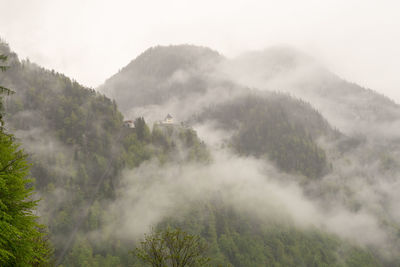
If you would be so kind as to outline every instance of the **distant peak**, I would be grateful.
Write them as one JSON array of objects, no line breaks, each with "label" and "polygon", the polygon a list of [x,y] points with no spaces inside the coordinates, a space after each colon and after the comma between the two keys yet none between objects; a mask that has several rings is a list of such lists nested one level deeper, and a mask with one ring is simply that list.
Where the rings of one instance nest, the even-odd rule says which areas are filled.
[{"label": "distant peak", "polygon": [[167,45],[169,46],[159,45],[151,47],[144,51],[141,55],[143,55],[147,53],[155,52],[164,53],[189,53],[202,55],[203,54],[208,54],[216,56],[221,56],[217,51],[213,50],[210,48],[203,46],[194,45],[188,44],[180,44],[176,45]]},{"label": "distant peak", "polygon": [[156,46],[149,48],[139,55],[120,71],[120,74],[124,74],[130,76],[134,73],[144,75],[151,75],[168,76],[178,69],[184,69],[206,65],[214,65],[208,63],[215,63],[220,61],[224,58],[218,52],[207,47],[184,44],[180,45]]},{"label": "distant peak", "polygon": [[164,62],[168,60],[176,61],[178,60],[184,62],[194,63],[195,61],[206,60],[218,60],[222,58],[222,57],[218,52],[207,47],[191,45],[187,44],[180,44],[182,45],[156,46],[152,47],[146,50],[142,53],[128,65],[137,64],[142,62],[155,61],[162,61]]},{"label": "distant peak", "polygon": [[267,61],[273,64],[277,64],[282,65],[288,67],[294,67],[301,64],[306,63],[310,63],[317,64],[317,61],[312,57],[306,53],[300,50],[288,45],[281,45],[279,46],[275,46],[265,49],[257,51],[253,51],[245,53],[238,57],[238,60],[248,60],[250,59],[255,62],[263,62]]}]

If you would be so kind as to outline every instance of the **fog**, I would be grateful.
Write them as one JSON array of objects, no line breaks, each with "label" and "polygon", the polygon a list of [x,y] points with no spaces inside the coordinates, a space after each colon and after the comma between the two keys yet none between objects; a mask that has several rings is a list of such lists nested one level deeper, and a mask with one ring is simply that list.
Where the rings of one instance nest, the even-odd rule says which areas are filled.
[{"label": "fog", "polygon": [[262,221],[279,220],[279,218],[289,218],[299,227],[317,227],[339,235],[344,239],[355,241],[365,244],[383,246],[389,242],[388,237],[373,214],[364,209],[357,212],[352,212],[343,207],[340,202],[335,203],[331,209],[325,210],[319,205],[318,201],[313,201],[306,197],[298,184],[283,178],[286,174],[280,173],[272,165],[253,158],[243,158],[221,151],[214,153],[214,161],[209,165],[192,164],[181,166],[177,165],[161,166],[156,163],[145,163],[139,169],[125,172],[124,181],[118,201],[112,205],[110,209],[123,215],[119,217],[119,223],[112,223],[116,228],[116,233],[122,238],[140,238],[146,232],[168,217],[176,217],[183,216],[190,208],[189,204],[198,201],[205,201],[217,196],[224,202],[239,212],[244,212]]},{"label": "fog", "polygon": [[[301,185],[301,177],[284,173],[278,170],[273,163],[264,158],[240,157],[228,149],[223,149],[218,146],[229,134],[217,129],[209,123],[195,126],[201,138],[207,141],[213,160],[210,164],[198,163],[173,163],[161,164],[155,160],[143,163],[139,168],[124,171],[122,181],[118,191],[116,201],[108,204],[107,209],[112,218],[101,231],[91,232],[91,238],[101,238],[106,233],[111,233],[121,240],[138,240],[156,226],[168,219],[181,220],[199,203],[221,203],[255,222],[267,223],[272,222],[289,223],[300,229],[319,229],[335,235],[354,244],[372,247],[384,257],[390,257],[397,254],[397,246],[393,241],[392,236],[396,229],[382,223],[386,219],[399,223],[399,196],[400,182],[389,175],[384,175],[377,161],[367,166],[360,158],[367,148],[362,145],[358,150],[347,154],[345,158],[330,155],[333,165],[333,170],[319,181],[315,181],[307,186]],[[323,146],[329,151],[329,143]],[[359,205],[355,210],[354,205]]]},{"label": "fog", "polygon": [[[243,87],[210,87],[202,94],[195,93],[182,99],[173,97],[159,105],[143,105],[127,111],[128,117],[144,116],[150,123],[168,113],[176,114],[177,121],[186,120],[206,107],[227,102],[243,94],[272,90],[287,93],[305,100],[318,109],[331,125],[344,135],[334,141],[321,139],[317,142],[327,151],[328,161],[332,163],[332,170],[318,180],[304,184],[301,176],[282,173],[266,158],[241,157],[229,149],[220,149],[223,143],[232,136],[232,132],[226,132],[218,127],[218,122],[212,121],[193,125],[200,138],[208,144],[213,160],[210,164],[173,164],[161,165],[155,161],[143,163],[139,168],[125,171],[117,200],[109,206],[109,210],[119,220],[117,224],[112,220],[108,225],[108,232],[112,232],[121,238],[135,240],[170,217],[176,218],[183,217],[193,203],[218,199],[238,212],[248,214],[250,218],[264,222],[275,220],[291,221],[298,228],[315,228],[337,235],[343,239],[358,244],[372,246],[384,256],[396,255],[398,246],[392,238],[396,230],[395,224],[399,223],[400,210],[398,192],[400,185],[397,171],[387,172],[382,168],[382,155],[398,156],[398,149],[396,145],[400,130],[398,126],[398,106],[386,99],[341,80],[309,55],[294,52],[296,64],[292,64],[292,48],[285,47],[251,52],[222,62],[208,78],[211,85],[227,79]],[[160,83],[185,83],[193,74],[179,69]],[[343,153],[339,147],[343,139],[357,137],[360,133],[363,137],[361,143]],[[282,60],[288,54],[290,61],[286,67]],[[383,106],[379,106],[380,101],[389,101]],[[382,110],[375,110],[373,105],[378,105]],[[389,220],[394,225],[384,223]]]},{"label": "fog", "polygon": [[86,0],[62,1],[40,0],[31,1],[15,0],[0,0],[0,5],[3,11],[0,20],[0,36],[8,42],[22,58],[27,57],[45,67],[62,72],[88,86],[96,87],[147,48],[151,46],[186,43],[208,46],[230,57],[234,57],[245,51],[263,48],[281,44],[287,44],[311,53],[339,75],[366,87],[372,88],[400,102],[400,79],[398,73],[400,66],[400,34],[399,1],[389,0],[380,1],[360,0],[318,1],[314,0],[298,1],[212,1],[208,0],[199,2],[178,0],[170,1],[104,1]]},{"label": "fog", "polygon": [[[331,167],[329,171],[317,179],[306,183],[303,175],[283,172],[265,155],[259,158],[241,156],[224,145],[234,133],[221,129],[216,121],[211,120],[191,125],[208,147],[212,160],[206,163],[183,163],[181,159],[161,164],[155,159],[146,161],[136,168],[123,170],[116,191],[115,200],[99,203],[94,194],[82,208],[82,215],[74,230],[74,235],[79,231],[84,218],[88,215],[92,204],[106,210],[107,218],[101,228],[87,234],[91,238],[113,238],[137,241],[153,228],[172,217],[178,220],[193,208],[192,204],[218,201],[253,220],[267,223],[270,219],[290,223],[300,229],[316,229],[333,234],[353,243],[374,248],[384,256],[398,255],[399,243],[395,239],[400,221],[399,166],[384,169],[383,159],[396,162],[400,152],[400,109],[394,102],[351,84],[347,80],[375,90],[399,103],[400,31],[399,4],[394,1],[301,1],[282,1],[278,3],[262,1],[205,1],[199,2],[177,1],[162,2],[110,1],[13,1],[0,0],[0,5],[7,10],[0,18],[0,34],[21,57],[26,57],[43,66],[63,73],[90,87],[97,87],[142,52],[151,46],[184,43],[208,46],[227,57],[206,75],[202,76],[207,87],[204,92],[190,94],[182,98],[172,96],[160,104],[131,106],[123,115],[131,120],[142,115],[150,126],[170,112],[179,123],[191,119],[205,108],[227,102],[244,94],[278,91],[306,101],[320,112],[330,125],[340,133],[336,139],[320,138],[315,142],[325,150]],[[47,128],[35,111],[21,111],[15,117],[24,128],[29,120],[33,126],[25,130],[21,129],[15,132],[27,151],[48,161],[54,160],[65,161],[65,169],[48,166],[53,175],[64,176],[77,171],[79,165],[73,158],[72,148],[62,144]],[[40,204],[39,212],[50,217],[67,196],[64,188],[55,188],[51,193],[41,193],[45,199],[57,201]],[[179,69],[157,84],[156,88],[166,88],[170,85],[179,84],[183,86],[200,71]],[[295,52],[295,64],[279,65],[293,46],[306,54]],[[65,246],[60,259],[67,253],[76,236],[72,236]],[[342,144],[357,138],[356,145]],[[53,157],[59,153],[64,154],[65,158]],[[94,190],[98,190],[102,182],[101,178]]]}]

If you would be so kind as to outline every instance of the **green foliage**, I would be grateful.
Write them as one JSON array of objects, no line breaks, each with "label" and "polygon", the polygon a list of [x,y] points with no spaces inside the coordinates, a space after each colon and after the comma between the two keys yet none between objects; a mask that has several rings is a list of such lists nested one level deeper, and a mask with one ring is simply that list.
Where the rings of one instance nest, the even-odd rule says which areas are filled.
[{"label": "green foliage", "polygon": [[[0,85],[0,94],[4,94],[9,95],[14,93],[13,91]],[[0,62],[4,62],[7,60],[7,56],[5,55],[0,53]],[[2,127],[4,123],[3,120],[3,115],[4,114],[0,113],[0,126]],[[4,65],[0,65],[0,71],[2,71],[4,72],[8,67]],[[1,96],[0,98],[0,110],[2,113],[3,109],[3,102]]]},{"label": "green foliage", "polygon": [[151,138],[150,133],[149,127],[147,126],[143,117],[139,117],[134,121],[135,131],[136,134],[139,140],[140,141],[145,142],[149,142]]},{"label": "green foliage", "polygon": [[191,231],[201,233],[201,237],[210,245],[207,256],[211,259],[210,266],[342,266],[381,266],[382,264],[366,249],[359,248],[336,237],[313,228],[301,229],[281,218],[274,218],[273,213],[268,221],[258,219],[248,214],[241,214],[220,202],[212,202],[193,204],[191,212],[179,219],[170,218],[167,223],[172,226]]},{"label": "green foliage", "polygon": [[206,163],[210,161],[211,157],[204,142],[199,139],[196,132],[192,128],[176,125],[159,125],[155,124],[152,133],[152,143],[155,149],[157,157],[162,163],[166,161],[173,162],[188,162],[193,161]]},{"label": "green foliage", "polygon": [[328,124],[317,111],[314,110],[307,104],[284,95],[272,94],[248,95],[209,109],[197,118],[203,120],[211,119],[219,122],[220,127],[230,130],[236,130],[231,142],[233,147],[239,154],[248,155],[253,155],[259,157],[266,155],[282,170],[292,173],[297,173],[310,178],[316,178],[322,176],[328,169],[327,159],[324,150],[317,145],[315,139],[321,136],[335,136],[337,133],[331,129]]},{"label": "green foliage", "polygon": [[[43,219],[48,225],[55,246],[56,258],[64,247],[66,238],[70,236],[76,228],[82,228],[87,230],[97,228],[101,225],[102,212],[93,199],[109,199],[113,197],[114,191],[113,185],[125,163],[123,156],[125,149],[121,143],[122,129],[122,116],[118,111],[115,103],[91,89],[85,88],[61,74],[45,70],[27,61],[20,62],[15,54],[11,52],[6,45],[0,43],[0,52],[8,55],[10,69],[0,77],[0,83],[15,89],[16,95],[7,101],[7,120],[13,130],[19,130],[22,135],[22,140],[31,154],[27,159],[33,164],[30,173],[36,178],[35,185],[46,203],[56,203],[52,205],[45,205],[41,211],[43,215]],[[87,206],[94,206],[88,209],[87,217],[82,221],[82,210],[75,207]]]},{"label": "green foliage", "polygon": [[[207,156],[206,148],[198,139],[194,131],[190,135],[190,142],[184,139],[186,135],[179,135],[178,132],[191,132],[178,126],[171,135],[164,131],[161,138],[169,138],[170,147],[163,146],[151,131],[143,118],[136,119],[134,129],[123,128],[123,118],[117,108],[116,103],[91,89],[82,86],[61,74],[43,69],[28,61],[19,61],[16,55],[9,50],[8,46],[0,43],[0,52],[7,55],[10,68],[4,75],[0,75],[0,83],[14,89],[16,93],[13,97],[7,100],[7,119],[12,129],[21,132],[22,140],[31,154],[26,158],[33,164],[29,174],[36,178],[35,183],[36,188],[41,194],[45,203],[55,203],[51,205],[43,205],[42,219],[48,225],[55,248],[55,257],[59,258],[66,245],[66,241],[77,228],[85,232],[98,230],[103,224],[103,220],[107,216],[101,206],[115,197],[115,187],[119,182],[120,175],[123,168],[133,168],[154,157],[163,161],[195,159]],[[179,144],[181,148],[188,151],[187,155],[179,155],[178,147],[171,144]],[[88,207],[86,212],[76,207]]]},{"label": "green foliage", "polygon": [[45,234],[40,231],[45,228],[37,223],[37,217],[33,212],[38,202],[31,200],[33,188],[29,188],[28,184],[33,181],[26,178],[28,174],[28,165],[26,161],[26,156],[15,142],[13,136],[6,134],[1,131],[0,134],[0,227],[0,264],[3,266],[24,266],[44,263],[48,261],[50,252],[45,240]]},{"label": "green foliage", "polygon": [[143,161],[148,160],[152,157],[152,151],[146,143],[139,140],[136,133],[136,128],[134,132],[129,128],[122,140],[125,149],[124,150],[123,158],[127,167],[130,168],[138,167]]},{"label": "green foliage", "polygon": [[[106,205],[117,197],[121,173],[124,168],[133,169],[149,159],[157,159],[162,163],[210,162],[211,158],[204,143],[200,140],[193,129],[177,125],[155,125],[151,131],[143,118],[137,118],[134,129],[123,127],[123,119],[114,101],[54,71],[47,71],[28,61],[21,61],[5,46],[0,45],[0,52],[8,55],[10,69],[5,73],[0,73],[0,84],[15,89],[16,93],[7,103],[8,120],[13,129],[19,132],[27,151],[36,153],[27,158],[33,165],[30,171],[45,203],[41,209],[42,219],[49,227],[50,235],[55,246],[55,257],[65,266],[143,266],[128,250],[135,245],[132,241],[122,240],[102,228],[110,221],[119,221],[106,212]],[[244,214],[238,214],[229,207],[218,202],[210,200],[204,203],[194,203],[182,219],[170,218],[163,221],[159,227],[170,225],[200,235],[194,239],[208,245],[205,257],[211,258],[210,265],[215,266],[349,266],[379,265],[367,249],[356,248],[332,236],[316,230],[299,230],[295,226],[276,220],[262,223]],[[333,131],[317,112],[304,103],[286,96],[273,94],[269,97],[249,97],[211,109],[201,119],[217,119],[222,127],[237,131],[232,140],[232,146],[241,154],[262,157],[266,155],[285,171],[302,174],[313,178],[322,175],[326,168],[326,156],[316,142],[317,137],[331,135]],[[151,49],[138,58],[129,68],[121,71],[123,75],[135,77],[135,83],[128,86],[141,89],[128,97],[122,93],[117,95],[129,104],[161,103],[173,95],[184,97],[187,93],[200,92],[208,87],[199,79],[202,74],[194,75],[185,83],[159,88],[152,77],[153,73],[167,78],[183,66],[194,67],[205,54],[213,60],[220,57],[211,51],[188,46],[183,59],[179,49],[166,53],[165,49]],[[29,237],[36,242],[19,244],[24,252],[36,252],[34,259],[49,252],[43,235],[39,231]],[[176,235],[172,229],[166,237],[159,231],[157,240],[169,240],[170,247],[179,246],[182,235]],[[0,252],[4,260],[14,260],[10,247],[2,243]],[[2,222],[0,234],[8,238],[11,231],[3,231],[12,218],[5,216]],[[161,56],[170,61],[171,65],[159,64],[156,59]],[[1,175],[1,189],[7,185],[5,176]],[[388,167],[392,162],[385,159],[381,164]],[[114,86],[118,81],[111,79],[108,84]],[[27,203],[27,209],[32,208],[35,202]],[[65,245],[71,234],[71,246]],[[28,214],[31,221],[36,220],[32,214]],[[167,243],[163,241],[163,247],[168,251]],[[7,192],[0,189],[0,197]],[[9,160],[2,163],[4,168]]]},{"label": "green foliage", "polygon": [[89,242],[85,239],[81,237],[78,237],[65,262],[64,263],[64,267],[76,266],[99,267],[122,267],[121,261],[120,261],[119,257],[113,256],[109,254],[104,255],[98,254],[93,254],[93,249]]},{"label": "green foliage", "polygon": [[199,236],[191,235],[179,229],[172,229],[168,228],[163,231],[154,232],[149,235],[146,235],[144,241],[141,242],[139,247],[136,248],[135,253],[142,261],[156,267],[165,267],[169,266],[173,267],[196,266],[206,266],[210,259],[202,255],[207,251],[207,246]]}]

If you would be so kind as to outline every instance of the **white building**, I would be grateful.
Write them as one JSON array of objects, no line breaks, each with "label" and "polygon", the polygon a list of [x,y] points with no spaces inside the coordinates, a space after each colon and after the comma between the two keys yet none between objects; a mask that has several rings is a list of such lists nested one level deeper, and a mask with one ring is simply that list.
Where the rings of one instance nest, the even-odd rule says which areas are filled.
[{"label": "white building", "polygon": [[127,128],[135,128],[134,123],[134,121],[132,120],[127,120],[123,122],[123,126]]},{"label": "white building", "polygon": [[165,118],[163,122],[161,123],[166,124],[172,124],[174,123],[174,119],[173,118],[169,113]]}]

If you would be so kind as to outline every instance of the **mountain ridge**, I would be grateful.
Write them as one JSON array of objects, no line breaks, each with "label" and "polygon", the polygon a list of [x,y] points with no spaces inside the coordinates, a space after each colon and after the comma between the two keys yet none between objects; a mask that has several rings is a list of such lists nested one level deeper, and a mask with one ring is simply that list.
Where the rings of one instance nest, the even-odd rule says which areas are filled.
[{"label": "mountain ridge", "polygon": [[[189,46],[184,49],[186,45],[174,45],[170,46],[159,46],[154,49],[158,52],[149,57],[148,65],[162,65],[169,66],[168,55],[173,53],[174,57],[173,62],[185,61],[189,54],[193,53],[192,58],[201,55],[192,51],[213,51],[211,55],[218,60],[207,61],[212,65],[205,70],[193,64],[189,67],[183,63],[177,67],[172,67],[170,71],[163,73],[168,75],[158,75],[156,67],[147,69],[146,78],[124,75],[130,71],[141,67],[137,59],[151,54],[152,49],[147,50],[123,68],[121,72],[115,74],[98,89],[112,98],[119,94],[116,99],[122,107],[122,111],[128,115],[131,108],[150,104],[159,105],[169,101],[171,96],[187,98],[191,91],[201,94],[208,90],[216,89],[225,83],[232,87],[248,87],[260,90],[277,90],[286,92],[309,102],[323,114],[336,127],[348,133],[354,132],[356,127],[342,124],[343,118],[351,117],[356,121],[368,123],[384,120],[395,120],[400,113],[400,106],[389,98],[375,91],[344,80],[334,74],[309,55],[289,46],[277,46],[259,51],[251,51],[232,59],[223,57],[217,52],[203,47]],[[145,98],[158,99],[157,101],[150,101]],[[223,90],[220,94],[230,94]],[[173,72],[179,69],[175,76]],[[332,115],[336,110],[338,114]],[[178,51],[182,50],[182,56]],[[188,88],[197,88],[192,90]]]},{"label": "mountain ridge", "polygon": [[[375,147],[369,145],[369,141],[347,140],[345,135],[336,136],[335,128],[310,104],[287,93],[255,91],[215,74],[212,67],[198,70],[196,65],[188,72],[174,76],[177,68],[164,63],[148,85],[160,85],[161,90],[174,89],[169,93],[152,102],[153,95],[144,95],[140,102],[126,102],[126,110],[133,103],[142,108],[156,109],[164,113],[174,106],[195,124],[210,120],[218,122],[218,126],[235,132],[226,147],[218,148],[214,158],[208,159],[206,147],[194,130],[178,123],[150,128],[142,117],[135,121],[134,128],[123,128],[123,117],[118,108],[118,103],[63,76],[17,60],[10,70],[0,75],[0,83],[17,89],[17,95],[9,107],[10,121],[16,128],[30,133],[22,142],[39,141],[32,148],[36,154],[34,171],[40,192],[45,199],[42,211],[44,221],[48,222],[59,262],[66,266],[79,266],[83,264],[109,266],[141,265],[129,252],[137,242],[131,235],[141,231],[148,221],[158,228],[168,225],[182,228],[202,236],[210,245],[209,255],[214,265],[231,266],[308,266],[312,265],[349,266],[391,266],[398,262],[396,257],[388,259],[381,255],[381,249],[395,249],[396,245],[387,243],[381,248],[375,244],[359,242],[351,239],[358,234],[365,237],[364,224],[371,231],[376,230],[372,214],[380,214],[376,220],[383,229],[395,234],[397,223],[395,213],[387,211],[389,216],[380,215],[397,200],[393,195],[386,195],[389,188],[374,186],[396,177],[398,162],[394,154],[375,155]],[[353,183],[362,181],[358,188],[366,188],[370,182],[373,189],[366,198],[355,189]],[[65,236],[80,225],[70,247],[65,248]],[[177,160],[176,151],[182,149],[190,160]],[[218,154],[220,148],[230,156],[221,163]],[[146,64],[143,72],[152,75],[152,63]],[[317,205],[310,214],[304,202]],[[308,214],[314,222],[308,226],[303,221]],[[343,138],[345,149],[339,151],[336,146]],[[374,176],[375,167],[385,169]],[[80,213],[87,208],[88,214],[82,218]],[[323,212],[315,216],[321,205]],[[136,98],[138,93],[128,90]],[[115,235],[123,229],[123,236]],[[240,191],[243,186],[250,192]],[[41,127],[44,131],[31,131]],[[270,164],[275,161],[279,169]],[[100,181],[99,191],[94,190]],[[360,215],[363,223],[357,224]],[[343,204],[342,212],[336,213]],[[230,153],[231,147],[237,153]],[[349,236],[344,239],[342,232]]]}]

